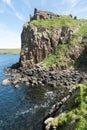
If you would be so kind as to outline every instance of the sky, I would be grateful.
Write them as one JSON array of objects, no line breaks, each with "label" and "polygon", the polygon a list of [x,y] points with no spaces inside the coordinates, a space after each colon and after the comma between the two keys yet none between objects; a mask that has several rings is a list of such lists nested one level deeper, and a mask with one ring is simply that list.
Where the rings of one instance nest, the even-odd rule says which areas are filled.
[{"label": "sky", "polygon": [[32,14],[33,16],[34,8],[37,8],[39,10],[50,11],[59,14],[63,15],[67,15],[72,14],[73,16],[77,16],[77,18],[86,18],[87,20],[87,0],[0,0],[0,49],[3,48],[20,48],[21,46],[21,31],[22,33],[23,26],[28,20],[29,22],[29,15]]}]

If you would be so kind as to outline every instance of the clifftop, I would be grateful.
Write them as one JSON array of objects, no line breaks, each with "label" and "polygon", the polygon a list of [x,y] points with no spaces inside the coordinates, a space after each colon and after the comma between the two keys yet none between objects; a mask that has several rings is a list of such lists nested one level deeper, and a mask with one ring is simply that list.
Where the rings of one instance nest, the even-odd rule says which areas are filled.
[{"label": "clifftop", "polygon": [[62,16],[52,13],[53,12],[40,11],[36,9],[34,10],[34,14],[31,18],[31,21],[24,24],[23,30],[21,36],[21,43],[22,41],[21,50],[20,63],[22,67],[26,67],[31,68],[35,67],[35,65],[41,62],[45,63],[43,64],[50,67],[51,66],[54,64],[60,68],[65,68],[79,64],[77,65],[79,66],[80,59],[79,58],[80,54],[82,54],[82,51],[85,49],[87,40],[86,34],[87,32],[87,20],[79,19],[74,19],[70,16]]}]

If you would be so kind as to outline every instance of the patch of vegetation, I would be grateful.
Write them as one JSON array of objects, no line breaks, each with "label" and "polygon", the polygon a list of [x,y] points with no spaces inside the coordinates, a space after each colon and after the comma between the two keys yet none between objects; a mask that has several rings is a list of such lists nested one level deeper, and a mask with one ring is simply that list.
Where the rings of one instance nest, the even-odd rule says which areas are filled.
[{"label": "patch of vegetation", "polygon": [[[68,67],[68,68],[73,66],[73,68],[76,68],[81,67],[87,65],[87,46],[86,48],[87,44],[87,35],[86,37],[87,29],[87,25],[85,26],[83,25],[77,33],[73,35],[72,40],[71,38],[70,42],[63,44],[59,44],[54,53],[49,56],[43,61],[46,66],[49,67],[53,65],[54,64],[58,64],[59,68],[63,67],[62,66],[66,68]],[[81,33],[81,38],[80,36]]]},{"label": "patch of vegetation", "polygon": [[54,53],[49,56],[43,61],[46,66],[49,67],[56,63],[56,65],[57,63],[60,68],[63,66],[66,66],[67,68],[67,62],[69,59],[68,58],[70,57],[68,57],[71,52],[70,49],[70,44],[60,44],[56,49]]},{"label": "patch of vegetation", "polygon": [[[74,55],[76,51],[75,50],[77,45],[77,48],[80,48],[80,44],[82,39],[82,42],[87,42],[87,38],[80,39],[79,35],[80,36],[81,35],[82,36],[86,36],[87,34],[87,26],[86,24],[87,20],[81,19],[74,19],[69,16],[61,16],[61,17],[57,19],[47,20],[34,20],[28,23],[29,26],[34,26],[47,28],[47,30],[50,36],[50,32],[51,33],[53,28],[58,27],[58,28],[61,27],[70,27],[72,31],[73,30],[77,28],[77,32],[75,32],[74,36],[70,42],[68,43],[58,45],[57,50],[56,48],[55,52],[50,55],[43,61],[46,66],[49,67],[53,65],[53,64],[57,64],[60,69],[63,67],[67,68],[68,67],[72,67],[72,65],[74,69],[77,66],[74,64],[76,59],[74,59],[71,57],[70,56],[71,54],[72,56],[74,52]],[[78,31],[78,27],[80,28]],[[37,35],[39,35],[38,33]],[[82,48],[82,45],[81,46]]]},{"label": "patch of vegetation", "polygon": [[79,44],[78,43],[80,42],[77,40],[74,41],[76,42],[72,41],[72,42],[76,44],[74,45],[78,45],[78,48],[79,47],[83,46],[83,48],[82,52],[78,58],[77,59],[75,63],[74,64],[74,68],[85,68],[87,65],[87,24],[84,25],[80,27],[80,29],[76,32],[77,38],[79,36],[80,37],[81,35],[82,39],[81,43],[82,42],[81,44],[83,45],[79,46]]},{"label": "patch of vegetation", "polygon": [[[69,101],[68,103],[71,107],[72,105],[75,106],[75,107],[71,109],[72,110],[67,113],[61,115],[55,118],[54,119],[52,122],[52,126],[55,127],[59,128],[57,129],[60,130],[72,130],[70,129],[75,130],[86,130],[87,128],[87,81],[85,82],[84,83],[79,85],[79,89],[76,89],[80,91],[76,91],[76,94],[75,94],[74,100],[71,96],[70,101],[72,101],[72,102],[71,106]],[[67,104],[66,103],[66,108],[68,108]]]},{"label": "patch of vegetation", "polygon": [[87,20],[76,20],[68,16],[61,16],[61,17],[57,19],[47,20],[34,20],[29,23],[30,26],[38,26],[36,27],[40,26],[38,27],[42,26],[41,27],[49,28],[53,26],[54,27],[61,27],[65,26],[68,27],[66,26],[70,27],[73,26],[71,27],[76,26],[77,26],[77,25],[82,23],[86,21]]},{"label": "patch of vegetation", "polygon": [[21,50],[22,49],[0,49],[0,54],[19,54]]},{"label": "patch of vegetation", "polygon": [[85,43],[80,43],[84,41],[79,40],[77,36],[73,38],[70,42],[71,43],[67,43],[58,45],[58,46],[54,52],[55,53],[53,53],[47,57],[47,58],[43,60],[43,63],[48,67],[52,66],[53,64],[57,64],[60,69],[63,67],[68,68],[74,67],[73,68],[73,69],[78,68],[85,67],[87,64],[87,46],[86,48],[87,44],[86,46]]},{"label": "patch of vegetation", "polygon": [[49,67],[57,62],[57,59],[55,55],[53,54],[52,54],[49,56],[43,61],[46,66]]},{"label": "patch of vegetation", "polygon": [[80,28],[76,33],[77,35],[87,37],[87,24],[84,25],[80,27]]}]

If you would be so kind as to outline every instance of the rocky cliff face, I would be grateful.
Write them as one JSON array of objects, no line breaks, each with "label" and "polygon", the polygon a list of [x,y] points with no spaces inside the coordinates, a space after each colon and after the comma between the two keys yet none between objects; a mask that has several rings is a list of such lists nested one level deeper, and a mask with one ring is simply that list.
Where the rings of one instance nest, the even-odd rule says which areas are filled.
[{"label": "rocky cliff face", "polygon": [[[47,59],[46,62],[44,62],[47,67],[47,62],[49,62],[49,58],[50,56],[52,61],[54,57],[55,61],[50,65],[57,63],[58,67],[58,68],[62,68],[60,66],[69,66],[77,61],[78,63],[75,64],[79,64],[82,58],[79,58],[85,48],[87,41],[86,30],[87,26],[86,28],[87,21],[85,20],[76,20],[72,18],[69,16],[62,16],[57,19],[49,19],[46,17],[47,18],[43,20],[39,19],[36,18],[36,19],[33,18],[30,22],[26,23],[23,27],[23,30],[21,36],[21,50],[20,61],[20,65],[25,68],[32,68],[36,66],[36,64],[40,63],[41,62],[45,59]],[[44,18],[44,14],[48,16],[48,12],[44,11],[39,11],[39,13],[37,13],[38,11],[36,10],[33,17],[35,16],[39,16],[41,14]],[[65,62],[66,64],[66,65],[64,64]],[[66,52],[67,50],[67,54]]]},{"label": "rocky cliff face", "polygon": [[35,26],[33,27],[27,24],[27,25],[24,26],[23,29],[21,36],[22,45],[21,48],[21,65],[24,67],[30,67],[30,68],[34,66],[36,64],[40,62],[53,52],[55,51],[56,47],[60,44],[65,44],[69,42],[71,38],[72,34],[71,36],[72,31],[67,27],[52,27],[51,29],[47,29],[43,27],[37,27]]}]

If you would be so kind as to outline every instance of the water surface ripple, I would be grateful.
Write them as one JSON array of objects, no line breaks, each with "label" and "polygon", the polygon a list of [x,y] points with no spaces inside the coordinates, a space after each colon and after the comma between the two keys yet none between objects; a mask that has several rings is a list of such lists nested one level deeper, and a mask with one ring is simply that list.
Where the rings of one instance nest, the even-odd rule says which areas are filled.
[{"label": "water surface ripple", "polygon": [[2,55],[4,54],[0,55],[0,130],[41,130],[41,126],[40,121],[41,121],[44,114],[51,106],[55,101],[55,99],[58,99],[58,94],[53,92],[52,90],[49,90],[45,88],[35,88],[24,86],[22,85],[20,88],[16,89],[15,90],[14,86],[5,86],[1,85],[1,81],[7,77],[6,73],[4,72],[4,68],[10,66],[15,63],[19,60],[19,55],[8,55],[10,54]]}]

